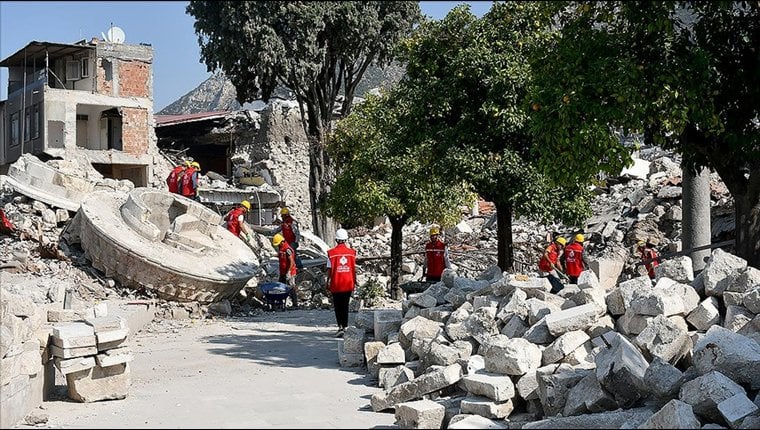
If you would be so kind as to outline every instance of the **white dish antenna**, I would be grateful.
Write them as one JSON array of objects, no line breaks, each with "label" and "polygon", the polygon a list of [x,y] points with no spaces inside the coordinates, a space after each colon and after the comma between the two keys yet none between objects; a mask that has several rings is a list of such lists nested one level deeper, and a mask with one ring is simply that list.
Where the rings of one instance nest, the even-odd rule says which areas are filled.
[{"label": "white dish antenna", "polygon": [[112,43],[124,43],[125,39],[125,33],[119,26],[113,26],[108,30],[106,40]]}]

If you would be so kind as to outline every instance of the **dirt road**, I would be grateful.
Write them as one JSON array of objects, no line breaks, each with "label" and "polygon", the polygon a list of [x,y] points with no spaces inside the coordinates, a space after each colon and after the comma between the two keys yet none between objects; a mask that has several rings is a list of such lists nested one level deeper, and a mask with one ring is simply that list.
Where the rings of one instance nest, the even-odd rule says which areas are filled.
[{"label": "dirt road", "polygon": [[43,402],[43,412],[50,417],[46,427],[57,428],[395,428],[393,413],[374,413],[369,406],[370,396],[379,390],[366,376],[363,369],[343,369],[339,367],[337,352],[339,340],[333,337],[336,330],[333,311],[298,310],[263,314],[255,317],[209,320],[180,324],[171,321],[155,322],[142,332],[131,336],[130,343],[136,357],[131,364],[132,386],[127,399],[83,404],[65,399],[65,385],[59,381],[60,399]]}]

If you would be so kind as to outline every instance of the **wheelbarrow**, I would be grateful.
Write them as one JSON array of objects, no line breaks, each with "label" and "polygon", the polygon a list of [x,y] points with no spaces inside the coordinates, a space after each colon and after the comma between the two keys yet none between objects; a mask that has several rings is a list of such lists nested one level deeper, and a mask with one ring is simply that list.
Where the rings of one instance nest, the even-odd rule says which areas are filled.
[{"label": "wheelbarrow", "polygon": [[270,283],[265,283],[259,286],[260,289],[264,298],[265,304],[269,310],[284,310],[286,300],[290,293],[292,288],[286,284],[279,282],[268,282]]}]

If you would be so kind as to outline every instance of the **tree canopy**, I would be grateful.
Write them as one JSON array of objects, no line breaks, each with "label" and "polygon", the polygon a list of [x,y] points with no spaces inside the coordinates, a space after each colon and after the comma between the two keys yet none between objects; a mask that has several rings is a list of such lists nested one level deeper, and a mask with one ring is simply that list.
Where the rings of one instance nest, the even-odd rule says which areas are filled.
[{"label": "tree canopy", "polygon": [[276,87],[283,86],[292,91],[301,108],[305,131],[310,139],[310,194],[315,233],[330,242],[334,234],[334,223],[322,213],[321,204],[333,180],[331,162],[324,150],[323,137],[330,131],[339,94],[343,92],[344,98],[340,106],[340,116],[350,113],[355,88],[370,64],[384,65],[391,61],[394,46],[421,18],[418,2],[396,1],[360,2],[356,1],[325,2],[287,1],[190,1],[186,12],[195,18],[195,28],[201,50],[201,59],[211,72],[221,68],[236,87],[239,102],[249,102],[261,97],[268,100]]},{"label": "tree canopy", "polygon": [[[529,133],[530,105],[527,101],[533,73],[528,59],[533,50],[543,46],[542,40],[550,36],[542,10],[537,3],[507,2],[495,4],[483,18],[477,20],[466,5],[455,8],[443,20],[423,23],[412,37],[402,43],[402,58],[407,64],[407,75],[400,83],[401,90],[410,101],[410,107],[398,118],[409,145],[429,146],[439,158],[434,161],[453,177],[471,183],[477,193],[494,202],[497,208],[499,251],[498,264],[504,270],[512,267],[512,248],[511,225],[513,215],[522,215],[546,221],[560,220],[577,225],[591,214],[587,200],[589,193],[585,182],[555,183],[540,172],[533,160],[534,139]],[[557,163],[556,169],[565,169],[564,163]]]},{"label": "tree canopy", "polygon": [[[535,75],[530,98],[537,108],[531,121],[532,133],[540,143],[535,152],[544,170],[560,180],[582,180],[602,170],[615,173],[630,160],[631,149],[620,144],[616,131],[645,133],[648,140],[683,154],[685,168],[709,167],[717,171],[734,197],[736,212],[736,253],[760,267],[760,103],[760,6],[755,2],[559,2],[544,5],[546,13],[552,15],[560,30],[532,59]],[[568,161],[570,168],[560,171],[550,169],[560,160]]]}]

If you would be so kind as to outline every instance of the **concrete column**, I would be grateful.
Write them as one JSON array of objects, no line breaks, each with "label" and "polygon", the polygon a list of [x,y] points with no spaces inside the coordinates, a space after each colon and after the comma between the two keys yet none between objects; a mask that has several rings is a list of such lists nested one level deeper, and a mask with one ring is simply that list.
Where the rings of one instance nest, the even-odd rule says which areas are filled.
[{"label": "concrete column", "polygon": [[[711,244],[711,222],[709,178],[710,172],[708,168],[701,168],[695,176],[686,166],[682,166],[682,208],[683,212],[682,233],[682,249],[686,250]],[[694,273],[701,271],[705,266],[704,258],[709,257],[711,250],[705,249],[688,254],[692,260]]]}]

